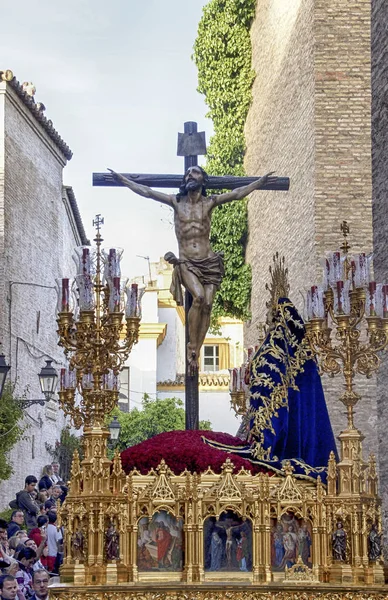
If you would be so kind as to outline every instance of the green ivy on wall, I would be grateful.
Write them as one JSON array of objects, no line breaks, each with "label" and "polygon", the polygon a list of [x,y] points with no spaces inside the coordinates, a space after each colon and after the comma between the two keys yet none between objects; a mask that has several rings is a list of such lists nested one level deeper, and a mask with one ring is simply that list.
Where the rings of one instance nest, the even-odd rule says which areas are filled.
[{"label": "green ivy on wall", "polygon": [[7,480],[13,472],[12,464],[10,461],[9,453],[14,446],[22,437],[26,426],[22,424],[23,416],[23,411],[19,400],[15,395],[13,385],[7,384],[4,388],[0,403],[0,481]]},{"label": "green ivy on wall", "polygon": [[[198,91],[204,95],[209,109],[207,116],[212,119],[215,132],[208,145],[206,169],[211,175],[231,175],[240,176],[245,174],[243,164],[245,150],[244,127],[252,96],[251,92],[255,74],[251,66],[251,52],[250,27],[255,14],[256,0],[210,0],[203,10],[203,15],[198,28],[198,34],[194,47],[194,58],[198,71]],[[245,250],[247,234],[247,211],[246,200],[220,206],[214,211],[212,219],[211,240],[213,249],[217,252],[224,252],[225,266],[225,276],[214,302],[212,317],[213,323],[219,316],[231,316],[244,320],[248,318],[251,289],[251,270],[249,265],[245,264]]]}]

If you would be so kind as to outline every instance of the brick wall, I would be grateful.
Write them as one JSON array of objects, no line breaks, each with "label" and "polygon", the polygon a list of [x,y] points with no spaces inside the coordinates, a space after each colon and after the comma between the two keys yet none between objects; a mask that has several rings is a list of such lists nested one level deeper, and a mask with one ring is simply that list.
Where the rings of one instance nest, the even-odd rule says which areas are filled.
[{"label": "brick wall", "polygon": [[[386,0],[373,0],[372,5],[372,162],[373,184],[373,222],[374,256],[376,278],[381,281],[388,282],[388,255],[387,250],[388,228],[388,213],[387,209],[388,191],[388,49],[387,41],[388,15]],[[388,439],[386,434],[388,425],[388,358],[385,354],[382,365],[377,377],[378,437],[379,451],[379,466],[380,474],[388,474]],[[380,476],[380,492],[383,499],[384,514],[386,526],[385,547],[388,547],[388,477]]]},{"label": "brick wall", "polygon": [[[7,83],[0,83],[0,164],[0,267],[1,271],[0,304],[0,332],[6,357],[12,368],[10,373],[19,394],[25,391],[28,398],[42,398],[37,375],[47,358],[54,358],[57,368],[64,363],[63,353],[57,345],[55,314],[56,303],[55,278],[74,274],[74,264],[71,258],[73,247],[80,244],[80,239],[74,233],[74,223],[69,216],[68,200],[62,189],[62,173],[66,160],[59,150]],[[51,406],[34,406],[28,409],[26,438],[11,453],[15,473],[9,481],[0,484],[0,510],[4,507],[24,485],[25,475],[34,474],[39,478],[43,465],[52,461],[45,448],[45,442],[55,443],[64,424],[64,416],[55,403]]]},{"label": "brick wall", "polygon": [[[266,283],[269,277],[268,268],[276,251],[285,256],[290,276],[292,301],[303,311],[305,290],[321,278],[320,259],[324,251],[337,249],[341,242],[339,226],[343,219],[350,223],[352,251],[372,250],[371,124],[370,1],[348,0],[258,0],[256,15],[251,31],[253,50],[253,67],[257,74],[253,89],[253,101],[246,124],[246,168],[249,176],[275,170],[277,174],[291,177],[290,192],[256,192],[249,201],[249,234],[247,257],[253,268],[252,321],[246,329],[246,344],[254,343],[258,334],[257,323],[265,319]],[[359,389],[364,398],[356,408],[356,423],[366,435],[364,452],[377,451],[376,422],[377,417],[375,380],[361,380]],[[337,435],[346,425],[343,406],[337,400],[342,390],[342,378],[329,379],[325,377],[324,382],[327,401],[334,430]]]}]

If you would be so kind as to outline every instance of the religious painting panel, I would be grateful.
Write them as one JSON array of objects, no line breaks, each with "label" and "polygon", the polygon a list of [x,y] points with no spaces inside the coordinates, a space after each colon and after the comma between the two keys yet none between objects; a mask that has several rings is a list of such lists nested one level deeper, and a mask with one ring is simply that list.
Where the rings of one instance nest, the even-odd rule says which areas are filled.
[{"label": "religious painting panel", "polygon": [[310,521],[298,518],[291,512],[287,512],[282,515],[280,519],[271,519],[271,563],[273,571],[284,571],[286,567],[289,568],[295,564],[300,556],[304,564],[310,568],[312,567],[312,529]]},{"label": "religious painting panel", "polygon": [[139,520],[138,527],[138,545],[137,564],[139,571],[143,571],[164,572],[169,571],[174,572],[183,570],[183,520],[175,517],[165,510],[161,510],[153,515],[152,518],[147,517],[143,517]]},{"label": "religious painting panel", "polygon": [[229,510],[222,513],[219,518],[213,517],[208,517],[204,523],[204,553],[205,571],[209,572],[226,571],[236,571],[247,572],[252,570],[252,525],[250,520],[243,518],[233,511]]}]

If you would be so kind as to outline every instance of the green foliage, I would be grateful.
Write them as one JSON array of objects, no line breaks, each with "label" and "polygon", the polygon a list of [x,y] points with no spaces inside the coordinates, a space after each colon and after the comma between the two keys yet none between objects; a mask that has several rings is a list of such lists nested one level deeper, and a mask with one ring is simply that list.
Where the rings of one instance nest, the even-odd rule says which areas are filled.
[{"label": "green foliage", "polygon": [[7,508],[0,512],[0,519],[2,519],[8,522],[10,522],[13,509],[11,508]]},{"label": "green foliage", "polygon": [[[198,91],[203,94],[210,110],[207,116],[212,118],[215,134],[210,141],[206,166],[207,171],[213,175],[244,175],[243,163],[245,148],[244,127],[248,111],[252,98],[251,90],[255,75],[251,67],[251,44],[249,31],[255,12],[256,0],[211,0],[203,9],[203,15],[198,28],[198,35],[194,47],[194,58],[198,71]],[[214,211],[212,219],[211,241],[214,251],[224,252],[225,266],[225,276],[214,302],[212,318],[213,324],[219,316],[232,316],[243,320],[248,318],[251,289],[251,267],[245,264],[245,249],[247,234],[247,209],[245,200],[221,206]]]},{"label": "green foliage", "polygon": [[[177,398],[169,398],[152,400],[149,396],[145,395],[142,401],[142,409],[134,408],[128,413],[123,413],[119,409],[115,409],[109,416],[106,423],[108,425],[113,416],[117,416],[121,428],[117,448],[121,451],[129,447],[137,444],[158,434],[169,431],[185,429],[185,411],[183,407],[183,402]],[[208,421],[200,421],[200,429],[211,430],[211,423]]]},{"label": "green foliage", "polygon": [[26,426],[21,423],[23,416],[23,411],[20,405],[20,401],[14,395],[14,387],[10,384],[6,384],[0,401],[0,481],[7,480],[13,472],[13,468],[9,461],[9,452],[17,442],[21,439]]},{"label": "green foliage", "polygon": [[78,450],[81,460],[83,455],[82,450],[82,438],[71,433],[69,425],[61,430],[60,440],[56,441],[54,447],[46,442],[46,449],[51,456],[53,460],[58,462],[60,466],[60,474],[65,484],[69,479],[70,481],[71,467],[74,451]]}]

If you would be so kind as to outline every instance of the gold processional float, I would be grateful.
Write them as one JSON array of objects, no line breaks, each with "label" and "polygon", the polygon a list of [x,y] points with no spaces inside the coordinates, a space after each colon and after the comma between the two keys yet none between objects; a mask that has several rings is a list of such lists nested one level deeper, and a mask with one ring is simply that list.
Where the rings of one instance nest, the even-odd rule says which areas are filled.
[{"label": "gold processional float", "polygon": [[[140,318],[140,294],[136,284],[126,286],[127,302],[123,305],[124,286],[120,279],[120,250],[101,251],[100,218],[96,216],[96,250],[85,247],[78,250],[79,269],[75,284],[77,300],[72,310],[71,287],[67,279],[61,280],[58,313],[59,344],[65,348],[70,367],[61,374],[60,402],[76,427],[84,426],[84,458],[74,455],[68,497],[58,512],[65,534],[64,562],[60,572],[61,583],[50,587],[50,598],[61,600],[224,600],[308,600],[314,598],[360,600],[388,598],[381,547],[382,525],[380,500],[377,494],[376,460],[372,454],[366,463],[362,454],[362,434],[353,424],[353,410],[360,397],[354,390],[354,378],[356,371],[368,377],[379,368],[378,352],[386,347],[388,339],[388,287],[370,280],[368,259],[363,253],[350,258],[346,237],[348,230],[346,223],[341,226],[346,238],[341,252],[331,253],[325,261],[324,286],[313,286],[308,294],[308,318],[305,339],[319,359],[322,372],[344,375],[345,390],[340,399],[347,409],[347,427],[340,435],[340,460],[337,465],[333,452],[328,459],[327,482],[297,479],[289,462],[283,464],[283,475],[254,474],[244,469],[235,472],[232,456],[227,456],[220,475],[208,468],[205,472],[173,474],[164,460],[145,476],[135,469],[126,476],[117,450],[112,461],[107,458],[108,430],[104,421],[118,401],[118,374],[138,337]],[[226,565],[221,570],[207,563],[206,533],[209,520],[224,530],[226,537]],[[298,555],[292,566],[284,560],[274,568],[277,527],[288,525],[288,544],[298,546]],[[245,413],[248,391],[244,387],[242,376],[231,392],[232,404],[237,413]],[[285,278],[284,262],[275,257],[275,266],[272,274],[272,286],[276,288],[276,279]],[[240,532],[232,564],[232,530],[239,527]],[[219,542],[213,532],[214,557]]]}]

